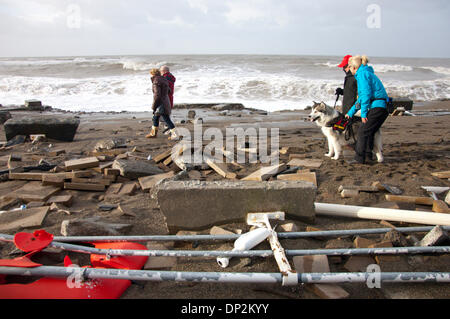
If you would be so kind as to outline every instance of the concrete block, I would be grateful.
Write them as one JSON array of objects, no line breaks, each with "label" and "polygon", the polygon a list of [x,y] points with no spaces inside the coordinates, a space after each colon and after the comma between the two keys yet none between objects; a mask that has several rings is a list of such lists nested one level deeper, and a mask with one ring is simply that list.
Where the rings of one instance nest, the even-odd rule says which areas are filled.
[{"label": "concrete block", "polygon": [[314,201],[316,194],[316,188],[310,183],[298,181],[280,181],[262,182],[248,181],[244,182],[228,180],[218,181],[171,181],[167,180],[155,186],[154,192],[161,210],[165,217],[169,228],[180,229],[203,229],[219,224],[245,220],[248,213],[257,212],[269,212],[280,211],[285,212],[288,218],[301,220],[310,223],[314,221],[315,216]]},{"label": "concrete block", "polygon": [[142,161],[120,160],[115,160],[111,168],[120,170],[120,175],[127,178],[132,179],[136,179],[147,176],[160,174],[164,173],[157,165],[152,164],[148,161]]},{"label": "concrete block", "polygon": [[30,117],[14,118],[5,122],[4,126],[6,138],[8,141],[16,136],[21,135],[45,134],[47,138],[69,142],[73,141],[75,135],[80,122],[81,120],[74,118],[47,116],[40,116],[36,117]]}]

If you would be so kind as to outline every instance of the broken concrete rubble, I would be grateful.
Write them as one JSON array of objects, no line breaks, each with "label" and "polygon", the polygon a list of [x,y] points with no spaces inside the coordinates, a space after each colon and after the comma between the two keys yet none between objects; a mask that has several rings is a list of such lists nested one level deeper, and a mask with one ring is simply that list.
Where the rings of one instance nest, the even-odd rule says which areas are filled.
[{"label": "broken concrete rubble", "polygon": [[309,222],[314,221],[314,200],[316,193],[316,188],[310,183],[294,181],[252,182],[230,181],[218,181],[214,182],[198,181],[166,181],[155,186],[155,194],[161,210],[165,216],[168,227],[175,229],[199,229],[206,228],[212,225],[237,220],[244,220],[249,212],[261,212],[282,211],[291,217]]},{"label": "broken concrete rubble", "polygon": [[163,174],[164,172],[157,166],[147,161],[121,160],[115,160],[111,168],[120,170],[120,175],[127,178],[132,179],[139,179],[137,178],[153,175]]},{"label": "broken concrete rubble", "polygon": [[8,141],[16,136],[20,135],[45,134],[47,138],[63,141],[71,142],[73,140],[81,120],[74,118],[61,117],[47,116],[38,116],[36,117],[26,117],[15,119],[16,118],[10,119],[4,123],[5,134]]}]

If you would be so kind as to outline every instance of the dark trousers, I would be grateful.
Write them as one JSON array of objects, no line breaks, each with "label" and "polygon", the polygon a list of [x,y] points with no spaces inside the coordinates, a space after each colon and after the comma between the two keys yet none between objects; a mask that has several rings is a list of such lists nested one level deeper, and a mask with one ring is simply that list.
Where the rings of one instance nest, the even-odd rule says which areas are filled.
[{"label": "dark trousers", "polygon": [[153,117],[153,126],[158,127],[159,127],[159,123],[160,119],[161,116],[163,117],[163,119],[169,128],[170,129],[176,128],[172,121],[168,115],[164,114],[164,115],[155,115]]},{"label": "dark trousers", "polygon": [[365,163],[366,153],[372,151],[374,146],[374,136],[376,132],[380,129],[382,125],[388,117],[388,113],[386,108],[377,107],[369,110],[367,117],[368,121],[362,124],[358,131],[357,142],[355,148],[355,160],[361,163]]}]

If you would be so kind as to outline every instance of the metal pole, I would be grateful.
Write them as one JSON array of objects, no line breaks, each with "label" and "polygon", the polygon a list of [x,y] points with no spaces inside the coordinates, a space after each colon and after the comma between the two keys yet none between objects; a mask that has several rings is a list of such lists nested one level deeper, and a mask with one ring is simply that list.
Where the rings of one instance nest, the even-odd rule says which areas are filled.
[{"label": "metal pole", "polygon": [[[72,278],[89,279],[122,279],[136,281],[152,281],[156,282],[165,281],[187,282],[191,281],[200,282],[243,283],[257,283],[270,284],[282,283],[282,273],[229,273],[207,272],[186,272],[164,271],[129,270],[121,269],[104,269],[68,267],[42,266],[34,268],[4,267],[0,267],[0,274],[9,275],[55,277],[66,278],[70,276],[76,276]],[[405,272],[383,273],[297,273],[299,283],[362,283],[367,282],[377,275],[380,282],[413,283],[421,282],[434,283],[446,283],[450,282],[450,273],[428,272]]]},{"label": "metal pole", "polygon": [[[108,257],[115,256],[150,256],[154,257],[158,256],[175,257],[266,257],[273,256],[273,250],[219,251],[171,250],[135,250],[113,249],[101,249],[77,245],[56,242],[54,241],[48,246],[52,247],[80,253],[104,255]],[[319,255],[339,256],[362,255],[392,255],[415,254],[443,254],[450,253],[450,246],[439,246],[435,247],[404,247],[382,248],[367,248],[345,249],[323,249],[301,250],[285,250],[286,256]],[[1,237],[11,240],[13,236],[7,235]]]},{"label": "metal pole", "polygon": [[[138,242],[161,241],[225,241],[238,239],[241,235],[237,234],[231,235],[185,235],[181,236],[169,235],[132,236],[74,236],[70,237],[58,236],[53,237],[55,242],[64,242],[68,243],[75,242],[88,242],[92,243],[99,242],[123,242],[127,241]],[[277,233],[279,239],[294,239],[299,238],[347,236],[383,234],[389,232],[393,228],[375,228],[373,229],[339,230],[334,230],[307,232],[281,232]],[[434,228],[430,226],[424,226],[422,227],[400,227],[394,229],[402,233],[428,232]],[[450,231],[450,226],[442,226],[441,228],[447,231]],[[4,234],[0,234],[0,238],[6,238]]]}]

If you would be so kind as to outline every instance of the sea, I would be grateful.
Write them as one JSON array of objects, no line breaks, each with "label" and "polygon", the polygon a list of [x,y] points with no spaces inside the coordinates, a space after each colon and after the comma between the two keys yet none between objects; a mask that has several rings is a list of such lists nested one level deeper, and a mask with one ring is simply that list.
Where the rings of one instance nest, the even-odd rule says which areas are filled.
[{"label": "sea", "polygon": [[[164,65],[169,66],[172,73],[176,78],[174,103],[241,103],[246,107],[264,110],[269,112],[285,110],[303,109],[315,102],[323,101],[331,105],[335,103],[335,91],[337,87],[342,87],[345,75],[342,69],[336,66],[342,61],[342,56],[295,56],[239,55],[137,55],[135,56],[103,56],[0,58],[0,102],[3,106],[24,104],[25,100],[35,99],[40,100],[42,104],[69,111],[104,112],[113,111],[145,112],[150,110],[152,98],[152,89],[149,70]],[[450,59],[420,58],[392,58],[372,57],[370,63],[392,97],[410,98],[416,102],[450,99]]]}]

